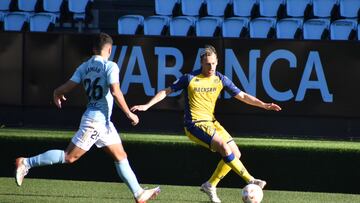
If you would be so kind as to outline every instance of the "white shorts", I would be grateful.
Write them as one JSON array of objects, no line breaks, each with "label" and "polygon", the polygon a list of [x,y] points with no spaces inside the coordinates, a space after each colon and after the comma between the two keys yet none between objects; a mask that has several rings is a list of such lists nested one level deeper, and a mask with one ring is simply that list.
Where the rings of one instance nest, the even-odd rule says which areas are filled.
[{"label": "white shorts", "polygon": [[117,144],[121,143],[121,140],[119,135],[117,131],[112,122],[109,122],[109,125],[107,125],[84,118],[82,118],[79,129],[71,140],[73,144],[74,144],[78,147],[86,151],[88,151],[92,146],[94,144],[99,148],[106,146],[112,145],[113,144]]}]

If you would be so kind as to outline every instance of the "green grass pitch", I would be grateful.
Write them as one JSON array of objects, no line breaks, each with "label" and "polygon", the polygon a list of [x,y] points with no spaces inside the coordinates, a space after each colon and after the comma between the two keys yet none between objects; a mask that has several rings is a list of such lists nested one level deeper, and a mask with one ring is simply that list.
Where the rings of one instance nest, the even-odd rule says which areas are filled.
[{"label": "green grass pitch", "polygon": [[[30,202],[66,202],[83,203],[81,202],[106,203],[119,202],[123,203],[134,202],[131,194],[127,187],[122,183],[95,182],[87,181],[74,181],[56,180],[34,179],[25,179],[21,187],[16,186],[13,178],[4,177],[0,179],[0,202],[5,203]],[[269,190],[264,190],[264,198],[263,203],[351,203],[360,202],[360,195],[322,193],[300,192],[279,191]],[[199,191],[199,187],[187,186],[160,185],[162,192],[161,192],[157,199],[150,201],[156,203],[173,203],[208,202],[207,196]],[[218,188],[218,194],[224,203],[232,203],[241,202],[241,189],[231,188]],[[150,187],[155,185],[144,185]]]},{"label": "green grass pitch", "polygon": [[[123,183],[107,182],[76,181],[62,180],[35,179],[25,178],[24,182],[22,187],[17,187],[13,177],[0,177],[0,203],[35,202],[124,202],[134,202],[131,193]],[[240,147],[250,147],[285,148],[290,150],[305,149],[343,152],[342,151],[360,152],[360,142],[335,141],[313,140],[279,139],[235,138],[235,140]],[[283,191],[265,190],[263,203],[351,203],[360,202],[360,195],[348,194]],[[150,202],[166,203],[175,202],[179,203],[202,202],[208,202],[207,196],[199,191],[199,187],[187,186],[161,185],[162,192],[157,199]],[[50,140],[70,140],[73,135],[74,131],[23,129],[2,128],[0,131],[0,139],[16,139],[20,140],[27,139]],[[183,135],[167,135],[145,134],[123,133],[121,135],[124,142],[150,142],[156,144],[162,143],[187,144],[193,144]],[[218,194],[224,203],[230,203],[241,202],[241,188],[218,188]],[[155,185],[144,185],[150,187]]]}]

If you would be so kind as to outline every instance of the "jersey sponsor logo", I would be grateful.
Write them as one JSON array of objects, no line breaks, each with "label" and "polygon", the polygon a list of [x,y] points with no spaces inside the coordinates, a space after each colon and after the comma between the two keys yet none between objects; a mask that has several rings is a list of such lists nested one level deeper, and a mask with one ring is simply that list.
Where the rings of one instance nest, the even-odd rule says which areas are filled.
[{"label": "jersey sponsor logo", "polygon": [[212,92],[216,92],[217,88],[215,87],[194,87],[193,91],[194,89],[194,92],[198,93],[196,92],[207,92],[205,93]]}]

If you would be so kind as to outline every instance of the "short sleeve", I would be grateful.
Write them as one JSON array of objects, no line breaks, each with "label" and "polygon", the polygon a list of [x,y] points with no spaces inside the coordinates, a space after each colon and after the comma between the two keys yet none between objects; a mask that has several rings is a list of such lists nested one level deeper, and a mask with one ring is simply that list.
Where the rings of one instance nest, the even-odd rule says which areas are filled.
[{"label": "short sleeve", "polygon": [[84,65],[84,63],[80,65],[75,71],[70,79],[72,81],[79,84],[80,82],[81,84],[82,76],[82,69],[84,68],[82,68]]},{"label": "short sleeve", "polygon": [[221,75],[220,77],[222,81],[223,85],[225,89],[231,96],[235,96],[241,92],[241,91],[227,76]]},{"label": "short sleeve", "polygon": [[107,74],[107,80],[109,85],[112,84],[119,83],[119,69],[117,65],[117,64],[112,62],[112,63],[109,64],[109,68]]},{"label": "short sleeve", "polygon": [[170,88],[175,92],[183,89],[187,87],[189,82],[188,75],[186,74],[182,76],[171,85]]}]

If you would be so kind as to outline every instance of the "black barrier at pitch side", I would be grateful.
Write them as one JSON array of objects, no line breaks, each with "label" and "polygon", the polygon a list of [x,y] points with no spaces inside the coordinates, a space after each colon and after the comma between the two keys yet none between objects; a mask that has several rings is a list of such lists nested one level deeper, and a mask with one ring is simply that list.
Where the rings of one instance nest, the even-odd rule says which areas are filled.
[{"label": "black barrier at pitch side", "polygon": [[[283,107],[283,112],[270,112],[241,103],[224,93],[219,100],[216,111],[218,117],[226,122],[243,122],[242,129],[249,133],[256,128],[262,133],[270,132],[274,129],[281,132],[281,128],[273,124],[269,125],[254,122],[267,122],[274,119],[286,124],[290,119],[295,120],[292,129],[300,133],[308,134],[311,130],[322,131],[321,126],[310,126],[314,119],[321,118],[321,125],[331,122],[328,127],[333,134],[348,133],[353,137],[359,136],[360,130],[356,127],[359,120],[360,111],[357,106],[359,87],[357,83],[360,74],[358,54],[360,47],[358,41],[319,41],[226,39],[222,38],[113,36],[114,42],[112,60],[117,63],[120,69],[120,84],[127,101],[131,105],[146,102],[160,90],[168,86],[184,73],[200,68],[199,54],[204,44],[210,44],[217,48],[219,59],[218,71],[229,77],[241,89],[267,102],[274,102]],[[54,108],[52,102],[52,90],[69,78],[77,66],[91,55],[91,34],[21,33],[0,33],[0,58],[1,106],[24,106],[28,108]],[[171,114],[177,116],[183,107],[183,99],[181,94],[175,93],[168,98],[155,106],[153,112]],[[64,107],[85,108],[86,98],[80,89],[68,95],[68,100]],[[303,131],[297,128],[299,121],[306,123]],[[1,115],[2,123],[6,123],[6,116]],[[231,124],[229,129],[236,128],[236,124]],[[172,125],[160,124],[165,128]],[[337,130],[334,123],[342,129]]]}]

